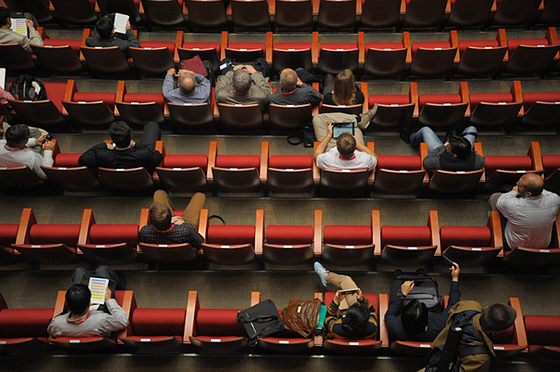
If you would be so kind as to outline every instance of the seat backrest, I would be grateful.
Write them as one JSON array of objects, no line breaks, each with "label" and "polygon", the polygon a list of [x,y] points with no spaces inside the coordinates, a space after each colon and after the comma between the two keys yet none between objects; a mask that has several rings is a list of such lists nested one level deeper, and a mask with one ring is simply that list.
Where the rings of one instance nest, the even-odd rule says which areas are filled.
[{"label": "seat backrest", "polygon": [[264,123],[261,108],[259,104],[248,104],[244,105],[232,104],[225,104],[219,103],[218,106],[220,114],[220,123],[224,128],[236,130],[246,130],[259,129],[263,127]]},{"label": "seat backrest", "polygon": [[374,29],[381,28],[396,27],[398,23],[400,15],[400,10],[401,0],[364,0],[362,7],[362,14],[361,18],[360,29]]},{"label": "seat backrest", "polygon": [[206,239],[207,244],[235,245],[242,244],[249,244],[253,245],[255,240],[255,233],[256,231],[255,226],[249,225],[212,225],[208,227]]},{"label": "seat backrest", "polygon": [[0,167],[0,189],[21,189],[23,188],[30,189],[42,186],[44,182],[38,177],[36,173],[26,166],[21,166],[17,167],[12,167],[8,168]]},{"label": "seat backrest", "polygon": [[56,17],[64,22],[81,25],[86,25],[96,23],[97,17],[89,0],[74,0],[70,1],[64,0],[51,0],[56,12]]},{"label": "seat backrest", "polygon": [[35,65],[33,63],[29,54],[22,48],[20,44],[0,44],[0,65],[6,69],[20,72],[31,71],[35,69]]},{"label": "seat backrest", "polygon": [[5,338],[36,337],[48,337],[47,327],[54,314],[53,315],[54,309],[5,309],[0,312],[0,337]]},{"label": "seat backrest", "polygon": [[136,308],[132,314],[130,322],[134,335],[149,336],[183,336],[185,326],[186,310],[182,309],[156,308]]},{"label": "seat backrest", "polygon": [[136,224],[95,224],[90,227],[89,238],[91,244],[115,244],[125,242],[130,246],[136,247],[138,240],[138,236],[139,226]]},{"label": "seat backrest", "polygon": [[275,25],[277,28],[293,30],[296,29],[311,29],[313,20],[312,15],[312,0],[276,0]]},{"label": "seat backrest", "polygon": [[100,176],[108,184],[110,188],[116,191],[135,191],[148,189],[153,186],[153,181],[151,176],[144,166],[139,168],[121,169],[122,168],[117,169],[105,168],[98,168]]},{"label": "seat backrest", "polygon": [[433,27],[438,26],[443,19],[447,0],[410,0],[407,5],[406,13],[403,26],[412,28]]},{"label": "seat backrest", "polygon": [[372,238],[372,228],[369,226],[324,226],[324,235],[323,240],[325,244],[342,245],[371,245],[373,241]]},{"label": "seat backrest", "polygon": [[525,327],[527,335],[527,340],[530,345],[555,346],[560,346],[560,316],[538,315],[525,315],[524,318]]},{"label": "seat backrest", "polygon": [[168,103],[168,106],[170,117],[175,129],[184,129],[206,127],[214,124],[214,119],[211,105],[208,103],[195,104],[181,103]]},{"label": "seat backrest", "polygon": [[413,156],[386,155],[382,156],[378,156],[376,170],[382,169],[397,170],[418,170],[422,169],[422,159],[418,156]]},{"label": "seat backrest", "polygon": [[80,224],[35,224],[31,226],[29,234],[31,244],[57,244],[61,243],[71,247],[76,247],[80,232]]},{"label": "seat backrest", "polygon": [[390,245],[403,246],[432,246],[430,228],[427,226],[381,226],[381,236],[382,246]]},{"label": "seat backrest", "polygon": [[269,17],[268,0],[231,0],[232,20],[236,28],[252,30],[265,28],[268,29],[270,21]]},{"label": "seat backrest", "polygon": [[284,131],[296,131],[302,128],[306,124],[310,123],[312,119],[312,107],[310,104],[300,105],[279,105],[271,103],[268,108],[269,114],[269,119],[272,130],[273,129]]},{"label": "seat backrest", "polygon": [[[373,294],[363,293],[363,295],[374,307],[377,311],[378,304],[377,303],[377,295]],[[334,292],[326,292],[325,295],[325,304],[330,305],[336,293]]]},{"label": "seat backrest", "polygon": [[206,29],[210,28],[215,29],[225,29],[227,26],[226,12],[223,0],[186,0],[189,14],[189,21],[192,26],[199,28]]},{"label": "seat backrest", "polygon": [[66,46],[60,45],[61,46],[52,45],[46,46],[32,45],[33,52],[37,57],[41,63],[42,67],[53,73],[73,75],[81,73],[83,71],[83,67],[73,49],[67,45]]},{"label": "seat backrest", "polygon": [[437,170],[432,176],[430,180],[429,189],[440,193],[453,194],[460,194],[460,193],[473,191],[478,185],[483,173],[483,170],[468,171],[457,171],[457,172]]},{"label": "seat backrest", "polygon": [[323,28],[336,30],[341,29],[352,29],[354,26],[356,14],[356,0],[320,0],[319,7],[318,20],[317,20],[319,28]]},{"label": "seat backrest", "polygon": [[266,229],[266,241],[268,244],[283,245],[296,245],[309,244],[313,242],[314,231],[311,226],[295,226],[273,225],[269,225]]},{"label": "seat backrest", "polygon": [[243,309],[199,309],[196,314],[196,335],[207,336],[246,336],[246,332],[243,325],[237,321],[237,313]]},{"label": "seat backrest", "polygon": [[483,26],[488,20],[494,0],[455,0],[447,24],[450,25],[460,27]]},{"label": "seat backrest", "polygon": [[451,245],[471,247],[488,247],[492,246],[492,235],[490,230],[487,226],[482,227],[466,226],[442,226],[440,231],[441,247],[444,249]]},{"label": "seat backrest", "polygon": [[130,72],[128,63],[122,51],[118,46],[106,47],[93,47],[81,46],[80,48],[85,58],[88,65],[93,73],[103,75],[117,75],[126,74]]},{"label": "seat backrest", "polygon": [[531,157],[527,156],[485,156],[485,164],[486,176],[488,177],[498,169],[515,171],[518,170],[529,170],[533,168],[533,163]]},{"label": "seat backrest", "polygon": [[493,20],[493,24],[508,25],[516,25],[526,23],[535,18],[534,17],[542,0],[502,0],[500,2]]},{"label": "seat backrest", "polygon": [[333,169],[323,169],[321,175],[321,187],[324,187],[330,190],[340,190],[350,193],[368,189],[368,179],[369,171],[366,169],[337,170]]},{"label": "seat backrest", "polygon": [[167,28],[168,27],[172,27],[183,26],[185,22],[181,6],[177,0],[141,0],[144,8],[147,21],[154,26]]}]

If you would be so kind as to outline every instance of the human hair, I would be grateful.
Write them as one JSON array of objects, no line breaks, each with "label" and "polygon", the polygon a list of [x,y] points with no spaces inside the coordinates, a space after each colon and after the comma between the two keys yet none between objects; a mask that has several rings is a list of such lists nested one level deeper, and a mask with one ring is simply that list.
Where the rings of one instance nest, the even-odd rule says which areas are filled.
[{"label": "human hair", "polygon": [[27,125],[23,124],[17,124],[10,127],[6,130],[5,135],[6,142],[9,147],[16,147],[22,144],[22,142],[27,141],[30,135],[30,131]]},{"label": "human hair", "polygon": [[8,24],[11,18],[11,16],[7,8],[5,7],[0,7],[0,27],[2,27]]},{"label": "human hair", "polygon": [[425,332],[428,322],[428,310],[425,304],[420,302],[416,298],[407,303],[404,307],[401,318],[403,326],[407,334],[413,337],[421,335]]},{"label": "human hair", "polygon": [[154,203],[149,210],[149,219],[151,224],[159,231],[163,231],[168,230],[171,226],[172,215],[172,211],[166,205],[159,203]]},{"label": "human hair", "polygon": [[346,313],[342,319],[342,329],[347,332],[356,337],[360,337],[367,325],[370,314],[369,308],[362,303],[356,302],[347,309]]},{"label": "human hair", "polygon": [[113,33],[114,27],[114,22],[109,17],[105,16],[99,19],[96,24],[96,30],[98,34],[101,39],[107,39],[111,37]]},{"label": "human hair", "polygon": [[82,314],[86,311],[90,304],[91,294],[90,289],[86,285],[82,284],[75,284],[67,290],[65,297],[68,308],[72,314]]},{"label": "human hair", "polygon": [[286,68],[281,72],[280,77],[280,84],[283,92],[287,92],[285,93],[291,92],[295,89],[296,89],[298,77],[295,71],[289,68]]},{"label": "human hair", "polygon": [[355,151],[356,147],[356,141],[354,137],[349,133],[341,133],[337,139],[336,146],[337,144],[337,149],[341,157],[348,159],[352,157]]},{"label": "human hair", "polygon": [[499,331],[504,330],[508,328],[513,324],[515,320],[517,315],[515,310],[511,306],[498,303],[496,303],[489,306],[483,310],[480,318],[480,322],[485,331]]},{"label": "human hair", "polygon": [[345,69],[337,74],[334,82],[333,97],[334,102],[338,105],[353,105],[353,99],[355,98],[356,88],[354,76],[351,70]]},{"label": "human hair", "polygon": [[126,147],[130,145],[131,141],[131,130],[127,124],[123,121],[119,121],[111,124],[109,131],[110,138],[117,147]]},{"label": "human hair", "polygon": [[198,84],[197,83],[194,74],[190,72],[187,72],[180,74],[178,80],[178,84],[181,90],[186,94],[187,94],[191,93]]},{"label": "human hair", "polygon": [[471,152],[471,145],[469,141],[463,137],[453,134],[451,134],[449,138],[449,143],[451,152],[456,155],[458,159],[464,159],[468,158]]},{"label": "human hair", "polygon": [[251,84],[251,77],[249,73],[245,70],[240,68],[234,71],[233,76],[232,83],[235,90],[235,94],[244,95],[249,91]]},{"label": "human hair", "polygon": [[542,192],[544,187],[544,183],[543,179],[539,175],[530,173],[522,176],[522,177],[525,181],[524,190],[526,192],[530,192],[532,197],[533,196],[539,196]]}]

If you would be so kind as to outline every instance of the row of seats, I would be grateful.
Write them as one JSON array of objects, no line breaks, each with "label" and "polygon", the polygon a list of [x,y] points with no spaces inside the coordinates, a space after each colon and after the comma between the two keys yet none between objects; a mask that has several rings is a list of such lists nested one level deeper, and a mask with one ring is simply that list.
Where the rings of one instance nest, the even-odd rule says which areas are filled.
[{"label": "row of seats", "polygon": [[[32,354],[49,351],[53,351],[53,347],[66,351],[84,353],[96,351],[104,351],[154,353],[175,353],[189,351],[206,354],[243,353],[249,352],[247,337],[243,325],[237,322],[237,313],[244,309],[221,309],[201,307],[198,291],[189,291],[186,308],[138,308],[133,291],[116,291],[116,300],[126,312],[130,321],[128,328],[110,337],[72,337],[50,338],[46,331],[48,323],[53,316],[64,311],[65,303],[65,291],[59,291],[54,308],[32,309],[10,309],[0,294],[0,352],[8,354]],[[305,338],[289,331],[270,337],[259,338],[255,351],[292,354],[304,352],[342,354],[368,354],[391,353],[424,358],[432,348],[432,342],[397,341],[390,340],[384,320],[388,307],[388,294],[363,294],[377,310],[379,322],[378,332],[374,339],[325,339],[321,336]],[[513,326],[494,335],[494,351],[498,357],[509,358],[519,356],[542,358],[557,358],[560,341],[560,316],[547,316],[523,315],[519,299],[511,297],[508,302],[516,311],[517,317]],[[335,292],[315,293],[313,297],[329,304],[334,299]],[[252,292],[247,307],[261,302],[260,292]]]},{"label": "row of seats", "polygon": [[411,41],[410,32],[403,32],[401,41],[380,41],[364,42],[364,32],[360,32],[343,43],[319,42],[319,33],[315,31],[307,42],[275,42],[272,32],[266,33],[266,42],[230,42],[228,32],[222,32],[221,41],[207,42],[185,42],[183,31],[178,31],[175,42],[141,41],[142,48],[130,48],[131,58],[127,59],[118,47],[87,47],[84,42],[90,34],[90,29],[84,29],[82,40],[60,39],[45,39],[45,46],[32,46],[35,55],[30,56],[19,44],[0,44],[0,66],[13,73],[40,71],[49,74],[75,75],[87,72],[96,77],[111,77],[127,75],[163,77],[168,69],[176,66],[182,60],[198,55],[204,60],[209,60],[217,72],[220,60],[227,57],[238,62],[251,62],[258,58],[265,58],[272,67],[272,75],[277,77],[281,69],[302,67],[311,72],[335,74],[344,69],[349,69],[364,79],[423,77],[449,77],[453,75],[466,77],[495,76],[501,74],[525,75],[549,72],[558,72],[558,53],[560,46],[558,42],[556,28],[551,27],[539,38],[508,39],[504,28],[487,34],[490,39],[460,39],[456,30],[440,41]]},{"label": "row of seats", "polygon": [[[140,224],[96,224],[92,209],[84,209],[81,224],[39,224],[30,208],[25,208],[18,224],[0,224],[0,264],[11,264],[23,261],[39,265],[67,264],[85,261],[94,264],[113,264],[134,263],[140,259],[145,262],[160,264],[202,265],[209,264],[213,267],[234,266],[255,267],[259,264],[272,269],[287,265],[293,268],[308,269],[314,260],[319,259],[327,264],[364,269],[369,269],[374,264],[400,266],[419,266],[440,263],[442,253],[463,267],[479,267],[491,265],[502,261],[506,264],[536,268],[560,265],[560,248],[558,244],[560,221],[556,220],[551,247],[545,248],[521,247],[511,250],[504,250],[500,216],[496,210],[491,213],[485,226],[440,226],[437,211],[430,210],[426,226],[382,226],[380,211],[372,210],[369,224],[364,226],[328,225],[323,227],[321,210],[316,210],[313,216],[314,226],[265,225],[264,211],[256,210],[255,225],[209,225],[207,208],[200,213],[198,232],[206,239],[200,248],[193,247],[189,244],[153,244],[139,243],[138,230],[149,224],[148,209],[141,210]],[[183,211],[175,211],[175,215],[181,215]]]},{"label": "row of seats", "polygon": [[231,29],[252,31],[271,29],[293,31],[320,29],[335,31],[358,29],[362,30],[403,28],[407,29],[430,28],[459,28],[499,26],[519,26],[556,24],[560,23],[560,3],[555,0],[542,1],[537,0],[354,0],[231,0],[226,6],[222,0],[123,0],[116,2],[104,0],[3,0],[12,11],[32,11],[43,23],[56,21],[63,25],[93,25],[100,15],[115,12],[128,13],[133,23],[147,27],[169,29],[190,28],[196,31],[211,31]]},{"label": "row of seats", "polygon": [[509,132],[513,130],[535,130],[558,131],[560,122],[560,92],[523,91],[521,81],[513,81],[509,92],[470,93],[468,82],[461,82],[457,93],[419,94],[423,83],[410,82],[408,94],[377,94],[375,87],[361,82],[361,90],[367,98],[364,104],[344,106],[322,104],[315,108],[310,105],[282,105],[270,104],[264,112],[259,104],[216,104],[214,93],[210,103],[194,104],[172,103],[166,102],[162,93],[128,93],[125,81],[118,81],[116,92],[97,92],[79,91],[75,80],[69,79],[67,83],[44,82],[49,100],[41,101],[10,101],[11,110],[6,106],[0,105],[0,115],[5,115],[9,122],[22,122],[54,132],[68,132],[83,129],[105,129],[116,120],[125,120],[132,128],[142,128],[148,121],[156,121],[161,127],[166,125],[176,132],[213,133],[217,131],[254,133],[262,130],[284,133],[296,133],[318,113],[341,112],[358,115],[378,105],[377,113],[368,129],[372,133],[391,132],[395,134],[403,128],[413,129],[423,126],[429,126],[436,130],[446,130],[472,124],[482,130]]}]

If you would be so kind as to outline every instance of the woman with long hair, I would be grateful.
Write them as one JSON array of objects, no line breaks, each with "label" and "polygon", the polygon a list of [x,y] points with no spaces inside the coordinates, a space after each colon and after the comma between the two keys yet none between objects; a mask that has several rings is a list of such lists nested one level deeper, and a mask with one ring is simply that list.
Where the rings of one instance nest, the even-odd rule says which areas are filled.
[{"label": "woman with long hair", "polygon": [[345,69],[337,74],[335,78],[333,74],[327,74],[325,78],[324,98],[323,103],[330,105],[355,105],[364,103],[365,97],[356,84],[354,76],[351,70]]}]

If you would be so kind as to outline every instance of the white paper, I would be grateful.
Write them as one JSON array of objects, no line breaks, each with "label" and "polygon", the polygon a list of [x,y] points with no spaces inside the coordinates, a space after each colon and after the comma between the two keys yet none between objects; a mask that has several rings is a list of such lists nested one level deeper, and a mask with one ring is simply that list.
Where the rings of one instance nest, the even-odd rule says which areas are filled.
[{"label": "white paper", "polygon": [[27,26],[25,18],[12,18],[11,21],[12,22],[11,26],[11,30],[22,35],[27,36],[28,34]]},{"label": "white paper", "polygon": [[91,305],[100,305],[105,303],[105,294],[109,283],[109,279],[104,278],[90,277],[88,287],[91,292]]},{"label": "white paper", "polygon": [[0,86],[2,89],[6,89],[6,69],[4,68],[0,68]]},{"label": "white paper", "polygon": [[126,34],[127,29],[126,31],[127,24],[129,20],[129,16],[124,14],[118,13],[116,13],[115,16],[114,26],[115,32],[121,33],[122,34]]}]

